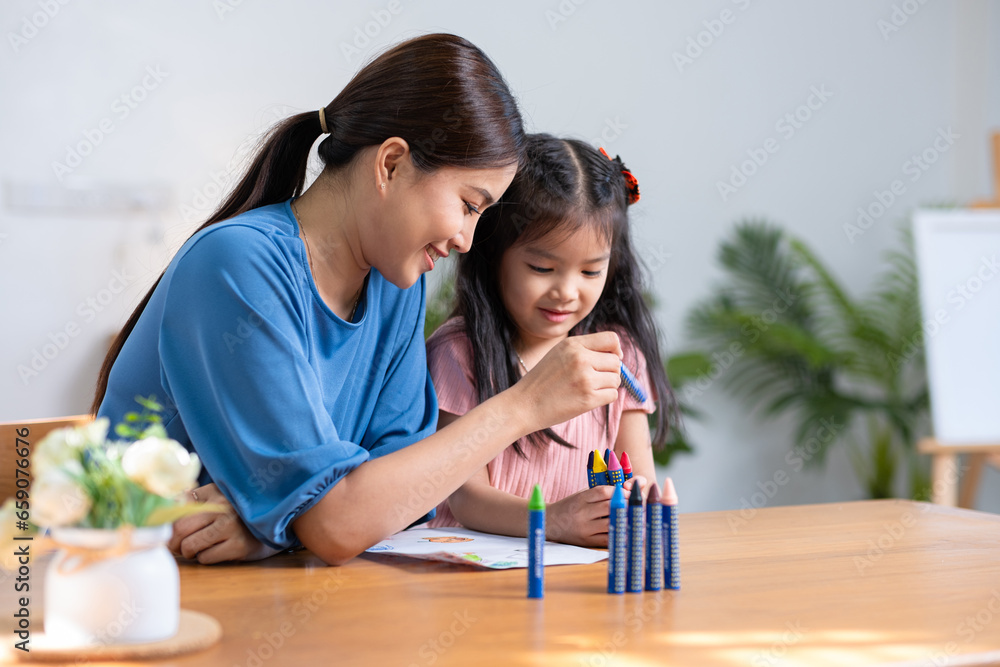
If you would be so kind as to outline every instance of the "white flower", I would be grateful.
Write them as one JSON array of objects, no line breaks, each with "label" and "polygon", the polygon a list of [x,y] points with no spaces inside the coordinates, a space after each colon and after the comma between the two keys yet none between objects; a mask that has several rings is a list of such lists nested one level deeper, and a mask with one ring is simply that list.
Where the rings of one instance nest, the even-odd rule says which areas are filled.
[{"label": "white flower", "polygon": [[32,456],[32,471],[34,475],[41,476],[52,469],[61,467],[75,471],[80,471],[79,461],[83,448],[88,445],[101,446],[105,441],[109,425],[108,418],[100,418],[86,425],[78,427],[70,427],[53,430],[38,443]]},{"label": "white flower", "polygon": [[129,478],[150,492],[166,498],[172,498],[183,492],[195,487],[200,468],[198,456],[190,453],[176,441],[171,439],[150,437],[135,442],[126,449],[121,459],[122,467]]},{"label": "white flower", "polygon": [[53,468],[40,475],[32,484],[32,521],[39,525],[50,527],[72,525],[86,517],[91,507],[91,500],[85,491],[71,476],[61,469]]}]

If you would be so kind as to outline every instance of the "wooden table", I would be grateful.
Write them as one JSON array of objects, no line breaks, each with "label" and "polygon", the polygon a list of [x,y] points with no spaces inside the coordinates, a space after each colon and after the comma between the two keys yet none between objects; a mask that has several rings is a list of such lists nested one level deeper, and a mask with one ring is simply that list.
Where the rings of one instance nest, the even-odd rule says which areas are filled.
[{"label": "wooden table", "polygon": [[453,565],[366,555],[341,568],[329,568],[307,553],[282,555],[258,564],[223,566],[182,565],[182,607],[214,615],[223,624],[224,639],[212,649],[168,661],[142,664],[264,667],[274,665],[600,665],[846,666],[897,663],[930,666],[1000,664],[1000,516],[906,501],[872,501],[680,515],[682,591],[611,596],[605,593],[606,564],[546,568],[545,600],[526,599],[526,570],[480,571]]}]

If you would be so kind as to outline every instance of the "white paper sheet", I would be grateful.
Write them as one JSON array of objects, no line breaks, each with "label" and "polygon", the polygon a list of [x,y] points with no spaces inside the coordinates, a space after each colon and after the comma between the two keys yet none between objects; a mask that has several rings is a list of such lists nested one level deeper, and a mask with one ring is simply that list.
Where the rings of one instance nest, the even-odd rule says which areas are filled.
[{"label": "white paper sheet", "polygon": [[[393,555],[463,564],[490,569],[526,568],[528,564],[527,539],[483,533],[463,528],[413,528],[396,534],[368,549],[367,552],[385,555]],[[607,552],[546,541],[544,548],[544,565],[588,564],[598,562],[607,558]]]}]

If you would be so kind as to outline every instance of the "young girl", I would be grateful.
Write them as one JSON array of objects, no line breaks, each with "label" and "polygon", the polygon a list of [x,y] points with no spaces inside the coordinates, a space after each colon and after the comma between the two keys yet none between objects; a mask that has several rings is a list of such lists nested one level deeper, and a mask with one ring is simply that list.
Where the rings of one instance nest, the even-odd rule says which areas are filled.
[{"label": "young girl", "polygon": [[541,483],[547,505],[547,538],[590,547],[607,544],[608,502],[613,486],[586,487],[588,454],[613,447],[617,457],[627,453],[637,478],[655,479],[647,414],[655,411],[654,399],[660,403],[653,442],[663,444],[673,399],[660,359],[654,322],[643,298],[638,264],[630,240],[627,207],[638,200],[638,184],[617,157],[613,160],[585,143],[542,135],[529,135],[526,161],[498,205],[483,216],[469,254],[459,258],[454,315],[428,339],[428,361],[439,400],[439,429],[446,426],[478,404],[514,385],[555,346],[569,337],[600,331],[617,332],[624,352],[623,363],[632,370],[650,398],[640,403],[621,388],[616,402],[518,440],[477,473],[440,506],[431,527],[458,525],[493,533],[526,535],[527,500],[534,485]]}]

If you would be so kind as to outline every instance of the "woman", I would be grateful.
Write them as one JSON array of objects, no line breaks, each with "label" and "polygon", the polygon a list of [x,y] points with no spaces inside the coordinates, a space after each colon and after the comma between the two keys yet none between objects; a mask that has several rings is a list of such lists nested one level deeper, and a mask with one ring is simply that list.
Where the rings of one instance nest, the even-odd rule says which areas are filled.
[{"label": "woman", "polygon": [[[473,44],[453,35],[428,35],[399,44],[364,67],[326,108],[288,118],[269,135],[240,183],[209,221],[185,243],[123,330],[101,370],[94,410],[116,421],[132,408],[136,394],[162,397],[167,433],[198,453],[214,485],[195,490],[195,499],[230,502],[242,523],[218,514],[198,515],[176,523],[172,548],[203,563],[257,557],[301,543],[328,563],[339,564],[423,516],[510,443],[525,435],[616,399],[621,351],[614,333],[577,337],[553,350],[524,380],[435,434],[437,403],[426,368],[422,333],[425,291],[422,275],[452,251],[467,252],[479,214],[498,199],[513,178],[526,139],[515,102],[494,64]],[[325,170],[303,194],[309,148],[321,134],[328,134],[317,148]]]}]

